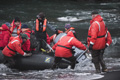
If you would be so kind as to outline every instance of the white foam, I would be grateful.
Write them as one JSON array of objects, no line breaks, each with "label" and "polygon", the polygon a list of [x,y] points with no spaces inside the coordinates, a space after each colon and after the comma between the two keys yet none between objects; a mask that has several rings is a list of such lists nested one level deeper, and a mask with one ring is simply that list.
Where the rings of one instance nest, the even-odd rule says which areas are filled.
[{"label": "white foam", "polygon": [[65,17],[58,17],[57,19],[58,21],[71,22],[81,21],[83,19],[78,19],[77,17],[67,16]]}]

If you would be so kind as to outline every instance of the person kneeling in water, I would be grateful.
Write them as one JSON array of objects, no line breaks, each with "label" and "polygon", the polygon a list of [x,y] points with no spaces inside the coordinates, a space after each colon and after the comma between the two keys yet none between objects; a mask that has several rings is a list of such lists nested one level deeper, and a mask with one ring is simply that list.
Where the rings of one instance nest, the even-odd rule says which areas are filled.
[{"label": "person kneeling in water", "polygon": [[77,40],[73,34],[72,35],[68,33],[67,36],[63,36],[52,48],[54,51],[55,49],[55,58],[54,63],[52,69],[55,69],[57,67],[60,62],[62,58],[69,60],[71,63],[71,69],[74,69],[76,63],[76,59],[72,53],[72,51],[71,51],[73,46],[74,46],[80,49],[85,50],[87,49],[81,42]]},{"label": "person kneeling in water", "polygon": [[27,35],[25,34],[20,34],[20,36],[14,37],[3,50],[2,52],[4,56],[4,64],[9,67],[11,68],[14,67],[15,63],[14,59],[12,58],[14,58],[16,53],[18,52],[20,54],[24,56],[30,56],[33,54],[29,53],[28,54],[24,52],[21,48],[21,44],[27,41],[27,39],[29,39]]}]

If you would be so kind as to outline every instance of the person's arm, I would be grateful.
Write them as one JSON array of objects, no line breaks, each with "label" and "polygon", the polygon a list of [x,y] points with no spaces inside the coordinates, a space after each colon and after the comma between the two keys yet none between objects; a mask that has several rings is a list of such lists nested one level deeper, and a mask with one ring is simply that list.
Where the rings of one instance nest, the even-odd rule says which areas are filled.
[{"label": "person's arm", "polygon": [[19,54],[24,55],[24,52],[21,48],[21,43],[17,41],[17,42],[14,43],[15,50],[19,53]]},{"label": "person's arm", "polygon": [[20,42],[16,42],[14,45],[17,52],[23,56],[31,56],[32,54],[33,53],[28,53],[24,52],[21,48],[21,43]]},{"label": "person's arm", "polygon": [[48,23],[47,22],[47,27],[53,31],[54,32],[56,32],[56,27],[54,27]]},{"label": "person's arm", "polygon": [[4,46],[5,47],[8,43],[10,38],[10,34],[9,33],[4,35],[4,40],[3,38],[4,44],[3,42]]},{"label": "person's arm", "polygon": [[106,45],[108,47],[112,42],[112,40],[111,35],[109,31],[107,31]]},{"label": "person's arm", "polygon": [[59,41],[51,48],[54,50],[55,50],[57,46]]},{"label": "person's arm", "polygon": [[99,33],[99,28],[98,24],[94,22],[91,26],[91,33],[90,44],[94,45],[97,39],[98,31]]},{"label": "person's arm", "polygon": [[83,45],[85,44],[83,44],[78,40],[76,38],[72,37],[72,39],[70,43],[74,46],[80,49],[84,50],[88,49]]}]

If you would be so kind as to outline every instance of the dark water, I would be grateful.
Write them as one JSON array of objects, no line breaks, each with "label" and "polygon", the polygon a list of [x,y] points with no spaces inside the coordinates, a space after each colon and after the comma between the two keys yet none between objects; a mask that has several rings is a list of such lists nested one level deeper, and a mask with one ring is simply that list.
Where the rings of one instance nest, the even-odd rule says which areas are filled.
[{"label": "dark water", "polygon": [[[21,18],[22,23],[26,23],[27,24],[31,27],[35,25],[34,22],[38,13],[42,11],[43,12],[46,14],[46,17],[52,26],[56,27],[61,30],[64,30],[64,27],[65,23],[71,23],[72,26],[76,28],[76,32],[79,40],[82,41],[86,41],[87,36],[87,32],[90,25],[89,26],[89,22],[91,19],[91,11],[96,10],[98,10],[101,16],[103,17],[106,24],[111,34],[113,41],[113,42],[110,47],[106,49],[105,54],[105,56],[109,57],[107,60],[109,68],[110,67],[119,67],[120,48],[120,2],[114,3],[115,2],[101,3],[87,3],[77,2],[65,0],[59,0],[61,1],[56,0],[52,1],[53,0],[7,0],[5,1],[1,0],[0,3],[0,25],[1,25],[5,22],[12,22],[13,18],[17,16]],[[19,72],[19,71],[15,73],[15,72],[10,74],[9,72],[8,75],[5,71],[5,74],[1,73],[1,78],[10,78],[10,79],[14,77],[15,79],[17,78],[30,79],[31,77],[35,79],[36,78],[42,79],[61,80],[63,79],[68,80],[77,80],[82,77],[77,75],[80,75],[80,71],[83,72],[85,71],[81,71],[80,67],[78,67],[74,72],[67,70],[62,72],[61,70],[57,72],[47,70],[45,71],[35,71]],[[91,76],[91,74],[88,74],[88,78],[83,78],[83,80],[89,80],[89,76]],[[50,36],[54,33],[52,32],[51,32],[48,28],[48,32]],[[87,67],[86,67],[88,72],[89,68]],[[113,65],[113,63],[116,63],[116,65]],[[90,68],[91,72],[93,71]],[[113,61],[115,62],[111,62],[111,60]],[[86,76],[81,76],[83,77],[87,76],[85,75]],[[14,76],[18,75],[17,76],[17,77]]]},{"label": "dark water", "polygon": [[[0,8],[0,24],[1,24],[7,21],[8,22],[12,22],[13,18],[17,16],[21,18],[22,23],[26,23],[27,24],[31,27],[35,25],[34,22],[38,13],[42,11],[43,12],[46,14],[46,17],[52,26],[56,27],[61,30],[64,30],[64,27],[65,23],[71,23],[72,26],[76,28],[76,32],[79,40],[82,41],[86,41],[88,28],[89,28],[89,22],[91,19],[91,11],[95,10],[99,11],[100,15],[103,17],[106,24],[112,36],[113,40],[118,40],[112,45],[116,45],[118,46],[120,42],[119,40],[120,34],[120,2],[114,3],[115,2],[101,3],[91,3],[85,2],[87,3],[78,2],[67,0],[63,1],[63,0],[58,1],[60,0],[32,0],[28,1],[24,0],[10,0],[12,1],[6,0],[7,1],[1,0],[0,3],[1,3]],[[48,32],[50,36],[54,33],[48,29]],[[118,47],[117,46],[118,50],[117,48],[118,51],[115,50],[116,53],[120,52]]]}]

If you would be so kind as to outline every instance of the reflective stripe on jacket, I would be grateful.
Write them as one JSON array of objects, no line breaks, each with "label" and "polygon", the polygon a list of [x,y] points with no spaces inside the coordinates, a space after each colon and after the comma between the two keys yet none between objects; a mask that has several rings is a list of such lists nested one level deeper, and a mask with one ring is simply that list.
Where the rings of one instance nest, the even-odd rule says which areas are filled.
[{"label": "reflective stripe on jacket", "polygon": [[106,45],[109,46],[112,42],[112,40],[111,35],[109,31],[108,30],[105,37],[106,39]]},{"label": "reflective stripe on jacket", "polygon": [[56,36],[56,34],[52,34],[54,35],[50,36],[50,42],[53,42],[55,40]]}]

